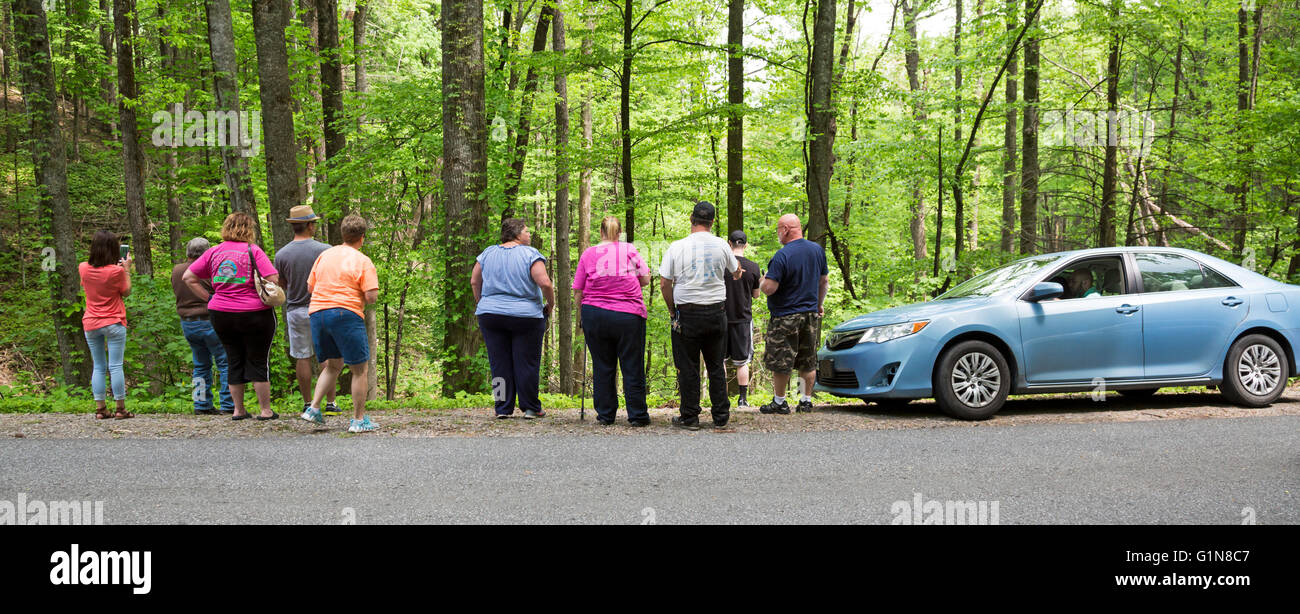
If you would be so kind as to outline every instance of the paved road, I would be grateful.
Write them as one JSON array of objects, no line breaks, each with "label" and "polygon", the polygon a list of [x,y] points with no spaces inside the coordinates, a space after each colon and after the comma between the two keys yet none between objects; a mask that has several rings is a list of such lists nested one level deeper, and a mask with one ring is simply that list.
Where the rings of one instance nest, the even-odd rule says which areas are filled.
[{"label": "paved road", "polygon": [[1249,418],[797,434],[683,434],[665,437],[399,438],[321,438],[213,440],[0,440],[0,499],[14,501],[20,492],[38,500],[103,500],[108,523],[340,523],[350,507],[357,523],[640,523],[651,515],[656,523],[890,523],[896,502],[963,500],[997,502],[1000,523],[1241,523],[1243,508],[1253,507],[1258,524],[1300,523],[1300,416]]}]

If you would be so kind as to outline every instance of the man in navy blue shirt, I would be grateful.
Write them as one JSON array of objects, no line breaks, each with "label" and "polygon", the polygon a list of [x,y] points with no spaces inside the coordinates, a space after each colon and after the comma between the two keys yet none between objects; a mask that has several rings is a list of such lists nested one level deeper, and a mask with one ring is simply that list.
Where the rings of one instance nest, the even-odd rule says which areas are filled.
[{"label": "man in navy blue shirt", "polygon": [[820,335],[820,322],[824,311],[823,304],[828,288],[828,267],[824,249],[816,243],[804,239],[800,220],[795,214],[785,214],[777,223],[778,238],[783,245],[771,259],[760,289],[767,296],[770,317],[766,338],[764,364],[773,374],[774,400],[760,408],[760,413],[790,414],[790,409],[785,397],[792,370],[798,370],[803,384],[796,412],[812,412],[811,396],[816,374],[816,351]]}]

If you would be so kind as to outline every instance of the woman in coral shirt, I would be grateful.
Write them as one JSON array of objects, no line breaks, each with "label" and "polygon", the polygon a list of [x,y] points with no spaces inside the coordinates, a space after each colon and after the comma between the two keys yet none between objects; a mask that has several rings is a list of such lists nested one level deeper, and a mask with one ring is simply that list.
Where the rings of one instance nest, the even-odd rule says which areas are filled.
[{"label": "woman in coral shirt", "polygon": [[[126,313],[123,299],[132,291],[129,271],[131,260],[120,258],[120,243],[116,234],[102,229],[93,236],[88,261],[79,264],[80,280],[87,300],[83,318],[83,327],[93,363],[92,390],[96,406],[96,419],[110,418],[123,419],[134,417],[125,407],[125,383],[123,369],[123,361],[126,338]],[[110,416],[106,404],[106,380],[111,380],[111,388],[116,404],[116,412]]]}]

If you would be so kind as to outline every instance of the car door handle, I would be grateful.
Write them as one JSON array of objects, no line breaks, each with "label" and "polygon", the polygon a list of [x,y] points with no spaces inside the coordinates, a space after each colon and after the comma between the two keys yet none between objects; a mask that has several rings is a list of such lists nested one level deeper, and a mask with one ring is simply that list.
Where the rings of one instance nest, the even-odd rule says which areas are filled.
[{"label": "car door handle", "polygon": [[1127,315],[1137,312],[1139,309],[1139,307],[1130,305],[1128,303],[1116,308],[1116,312]]},{"label": "car door handle", "polygon": [[1226,306],[1231,307],[1235,307],[1241,305],[1244,301],[1238,298],[1230,296],[1222,300],[1221,303]]}]

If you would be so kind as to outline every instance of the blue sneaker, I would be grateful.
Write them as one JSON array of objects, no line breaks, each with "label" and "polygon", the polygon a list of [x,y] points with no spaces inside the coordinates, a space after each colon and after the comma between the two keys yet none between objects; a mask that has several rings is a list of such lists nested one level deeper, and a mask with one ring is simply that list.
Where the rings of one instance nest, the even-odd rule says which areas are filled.
[{"label": "blue sneaker", "polygon": [[318,409],[309,406],[300,416],[301,419],[320,425],[325,425],[326,423],[324,418]]},{"label": "blue sneaker", "polygon": [[344,413],[342,409],[337,406],[335,402],[331,401],[326,403],[326,407],[322,410],[323,415],[330,416],[335,416],[340,415]]},{"label": "blue sneaker", "polygon": [[371,422],[369,417],[367,416],[361,420],[352,419],[347,432],[357,433],[373,431],[378,429],[378,425]]}]

